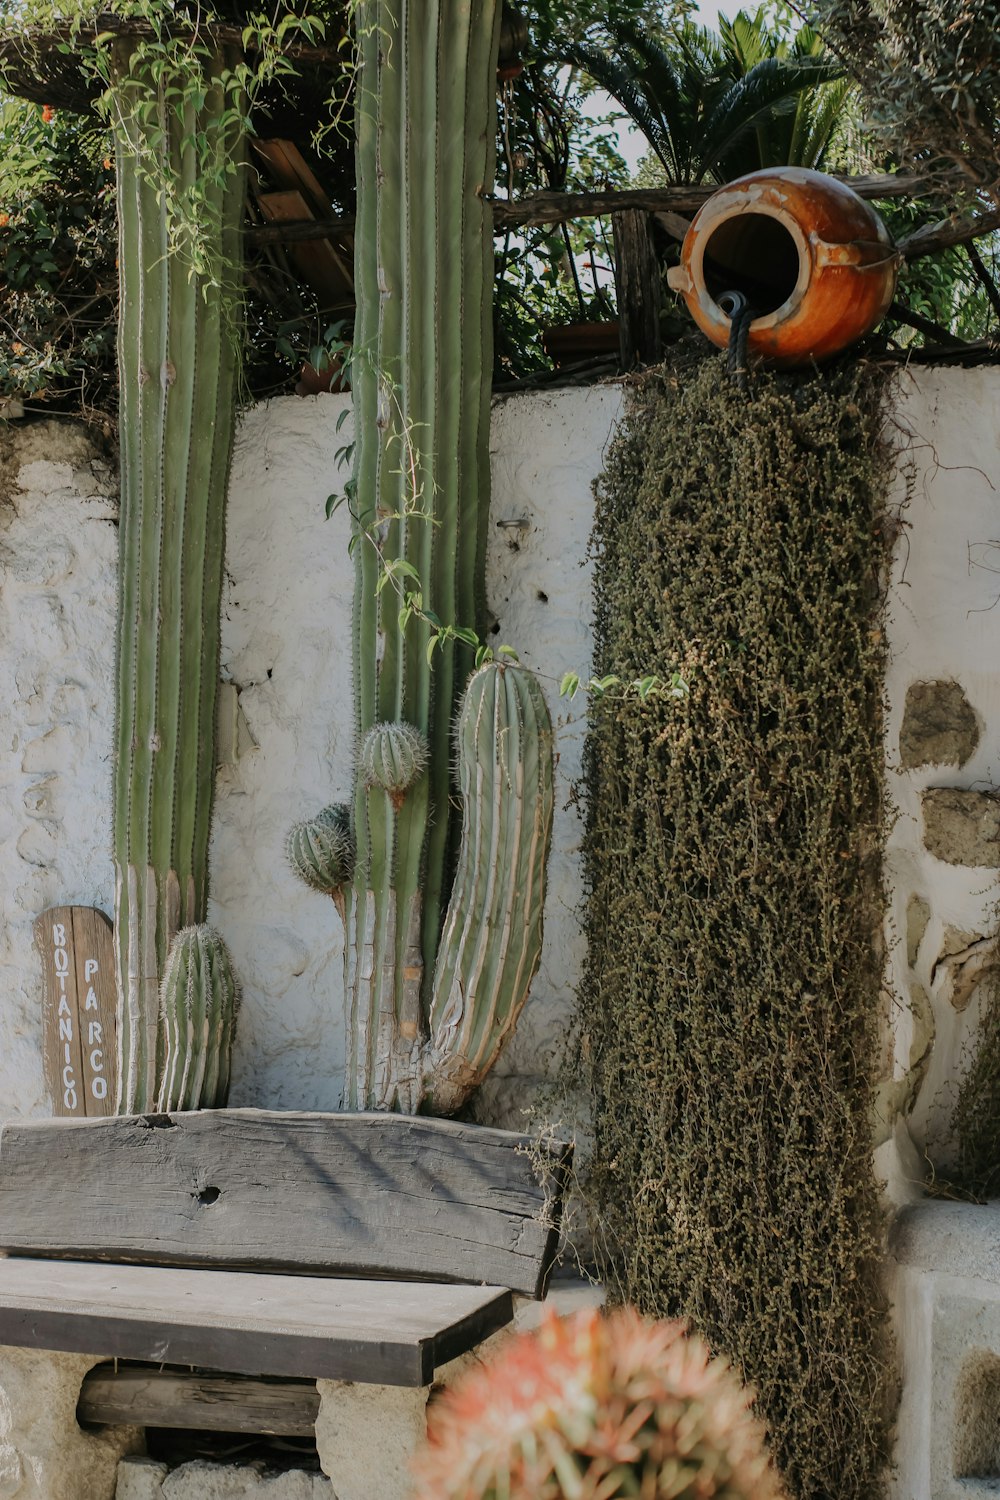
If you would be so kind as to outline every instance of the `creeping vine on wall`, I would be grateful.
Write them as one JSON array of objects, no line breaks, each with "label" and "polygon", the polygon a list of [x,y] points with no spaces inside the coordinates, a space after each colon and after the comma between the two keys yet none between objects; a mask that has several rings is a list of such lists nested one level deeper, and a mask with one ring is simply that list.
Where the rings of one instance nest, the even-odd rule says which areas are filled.
[{"label": "creeping vine on wall", "polygon": [[652,1314],[684,1315],[755,1384],[780,1468],[798,1500],[865,1500],[878,1494],[886,1447],[889,1357],[877,1272],[881,1227],[869,1115],[877,1069],[883,810],[881,721],[884,645],[880,620],[886,547],[880,522],[889,463],[881,438],[882,378],[871,366],[847,363],[809,375],[757,375],[748,397],[727,381],[721,358],[687,356],[634,388],[599,486],[596,524],[597,672],[683,678],[686,694],[598,699],[589,741],[588,919],[591,965],[581,998],[582,1033],[596,1097],[594,1183],[605,1272],[616,1294]]}]

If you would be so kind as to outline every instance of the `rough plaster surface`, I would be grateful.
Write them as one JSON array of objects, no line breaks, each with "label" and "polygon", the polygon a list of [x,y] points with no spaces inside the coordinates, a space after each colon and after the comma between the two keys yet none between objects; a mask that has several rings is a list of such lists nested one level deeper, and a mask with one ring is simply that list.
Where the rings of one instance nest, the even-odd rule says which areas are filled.
[{"label": "rough plaster surface", "polygon": [[[353,750],[350,613],[353,582],[346,512],[324,521],[324,500],[339,482],[334,456],[349,435],[335,426],[347,398],[281,399],[246,413],[238,434],[231,490],[223,626],[223,675],[239,688],[243,754],[220,773],[213,840],[211,916],[231,947],[244,989],[230,1102],[284,1108],[337,1108],[343,1072],[342,931],[332,902],[302,886],[284,865],[283,842],[290,823],[350,793]],[[111,909],[109,783],[113,706],[116,533],[111,483],[84,436],[69,425],[50,424],[5,430],[0,488],[0,890],[0,1117],[48,1113],[41,1068],[39,964],[32,944],[31,921],[46,906],[69,901]],[[512,398],[496,403],[493,428],[494,518],[526,520],[525,530],[491,527],[487,584],[498,635],[543,675],[557,729],[557,800],[542,964],[516,1038],[477,1104],[479,1119],[520,1129],[529,1123],[525,1112],[557,1065],[583,956],[580,926],[579,811],[568,802],[580,770],[585,704],[559,701],[558,680],[570,668],[585,675],[590,665],[590,575],[586,557],[592,512],[591,482],[621,403],[618,386]]]},{"label": "rough plaster surface", "polygon": [[105,1428],[97,1435],[83,1432],[76,1421],[76,1409],[83,1378],[100,1360],[94,1357],[0,1346],[0,1500],[114,1500],[117,1465],[123,1455],[142,1446],[142,1431],[127,1427]]},{"label": "rough plaster surface", "polygon": [[148,1459],[130,1458],[122,1461],[119,1468],[115,1500],[339,1500],[326,1477],[297,1470],[279,1473],[265,1471],[258,1465],[230,1465],[197,1461],[184,1464],[170,1471],[167,1465]]},{"label": "rough plaster surface", "polygon": [[0,961],[0,1115],[48,1113],[42,1070],[40,971],[32,937],[32,919],[47,906],[63,903],[93,904],[112,910],[113,883],[110,856],[110,752],[112,732],[117,539],[115,481],[84,434],[76,429],[53,421],[0,433]]},{"label": "rough plaster surface", "polygon": [[[879,1164],[897,1201],[915,1195],[928,1170],[925,1155],[945,1169],[950,1161],[949,1123],[958,1080],[964,1071],[981,1014],[982,978],[993,959],[988,944],[996,929],[1000,885],[988,846],[996,804],[981,795],[1000,789],[1000,540],[996,520],[1000,473],[1000,370],[986,367],[966,370],[923,369],[903,377],[897,397],[895,425],[908,471],[896,488],[901,524],[890,585],[887,752],[889,787],[897,809],[888,847],[890,979],[894,997],[894,1068],[897,1082],[912,1084],[896,1096],[916,1101],[894,1138],[879,1154]],[[912,738],[915,684],[944,686],[952,700],[937,695],[937,713],[924,717],[938,756],[950,744],[951,764],[902,765],[915,759]],[[962,797],[924,797],[927,790],[961,791]],[[950,862],[963,852],[982,861],[977,865]],[[959,806],[948,827],[945,812]]]}]

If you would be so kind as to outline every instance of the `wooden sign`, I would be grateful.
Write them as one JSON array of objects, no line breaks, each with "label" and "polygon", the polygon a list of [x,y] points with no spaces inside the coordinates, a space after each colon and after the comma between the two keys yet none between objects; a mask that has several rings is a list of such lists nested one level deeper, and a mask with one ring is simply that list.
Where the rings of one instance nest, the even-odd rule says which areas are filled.
[{"label": "wooden sign", "polygon": [[104,913],[94,907],[65,906],[48,909],[34,920],[35,941],[41,955],[44,981],[43,1024],[45,1076],[55,1115],[77,1117],[107,1116],[113,1112],[116,1081],[116,993],[112,925]]}]

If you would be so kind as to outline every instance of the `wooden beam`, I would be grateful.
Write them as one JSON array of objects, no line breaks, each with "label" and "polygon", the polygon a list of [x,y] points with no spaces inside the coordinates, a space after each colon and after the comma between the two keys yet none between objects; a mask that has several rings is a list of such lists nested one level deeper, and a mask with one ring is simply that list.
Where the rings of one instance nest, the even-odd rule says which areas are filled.
[{"label": "wooden beam", "polygon": [[[631,210],[691,217],[719,188],[718,184],[651,189],[609,190],[570,193],[541,192],[511,201],[496,198],[492,203],[494,234],[501,234],[512,228],[561,223],[572,219],[596,217]],[[286,224],[277,226],[257,226],[246,229],[247,237],[254,243],[292,242],[341,234],[354,228],[354,218],[338,217]],[[916,196],[927,183],[923,177],[900,174],[878,174],[865,176],[839,178],[865,199]]]},{"label": "wooden beam", "polygon": [[622,371],[628,371],[637,366],[657,363],[661,357],[660,318],[661,287],[658,257],[652,235],[651,216],[647,211],[630,209],[611,215],[615,252],[615,273]]},{"label": "wooden beam", "polygon": [[0,1247],[18,1253],[156,1264],[227,1267],[488,1283],[541,1297],[556,1251],[561,1198],[573,1148],[460,1122],[384,1114],[307,1114],[245,1110],[214,1110],[166,1115],[9,1122],[0,1133]]},{"label": "wooden beam", "polygon": [[431,1384],[436,1369],[473,1347],[513,1319],[512,1296],[504,1288],[259,1274],[66,1261],[55,1272],[52,1261],[13,1257],[0,1260],[0,1345],[91,1354],[98,1360],[117,1358],[192,1366],[228,1372],[410,1386]]},{"label": "wooden beam", "polygon": [[974,216],[956,215],[931,225],[924,226],[902,240],[898,246],[900,254],[907,261],[936,253],[943,249],[961,245],[1000,229],[1000,209]]},{"label": "wooden beam", "polygon": [[125,1363],[100,1365],[85,1376],[77,1407],[78,1421],[95,1424],[313,1437],[320,1398],[315,1380],[284,1379],[182,1370],[160,1370],[147,1365]]}]

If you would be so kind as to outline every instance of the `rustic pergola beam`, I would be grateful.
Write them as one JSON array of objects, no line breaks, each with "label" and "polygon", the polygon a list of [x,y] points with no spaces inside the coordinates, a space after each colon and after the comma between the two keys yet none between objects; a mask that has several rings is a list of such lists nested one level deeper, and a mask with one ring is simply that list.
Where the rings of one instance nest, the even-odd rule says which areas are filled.
[{"label": "rustic pergola beam", "polygon": [[[664,215],[691,216],[719,189],[717,184],[652,189],[608,190],[571,193],[559,192],[539,192],[514,201],[494,200],[492,207],[494,232],[498,234],[521,227],[531,227],[636,210]],[[340,235],[353,230],[353,217],[339,217],[252,227],[246,232],[254,244],[292,243]],[[920,176],[897,174],[876,174],[842,179],[862,197],[868,199],[912,197],[927,185]]]}]

